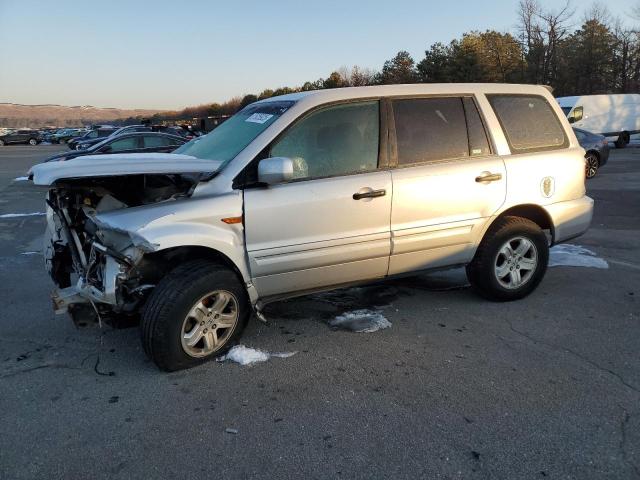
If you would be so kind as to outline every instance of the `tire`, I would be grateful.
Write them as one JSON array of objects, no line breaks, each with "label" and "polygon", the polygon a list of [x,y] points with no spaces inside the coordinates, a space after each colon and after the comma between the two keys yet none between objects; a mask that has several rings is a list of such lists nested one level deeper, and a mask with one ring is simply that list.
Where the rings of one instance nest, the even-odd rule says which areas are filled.
[{"label": "tire", "polygon": [[616,148],[625,148],[630,142],[630,135],[626,132],[622,132],[619,136],[615,143]]},{"label": "tire", "polygon": [[59,139],[58,142],[61,146],[62,145],[66,144],[66,140],[64,139]]},{"label": "tire", "polygon": [[[538,285],[544,276],[548,265],[549,249],[547,238],[542,230],[536,223],[524,218],[512,216],[507,216],[497,220],[490,228],[481,242],[472,261],[466,268],[468,278],[475,291],[485,298],[494,301],[510,301],[523,298],[530,294]],[[509,258],[504,252],[517,253],[518,249],[526,247],[530,245],[523,256],[514,256]],[[499,271],[505,273],[501,278]],[[510,250],[506,247],[510,244]],[[518,278],[522,283],[518,284]]]},{"label": "tire", "polygon": [[4,140],[0,140],[0,147],[5,146],[5,142]]},{"label": "tire", "polygon": [[[141,339],[146,355],[163,371],[174,371],[193,367],[226,353],[236,342],[245,327],[251,311],[245,288],[234,271],[228,268],[206,260],[193,260],[185,263],[168,273],[153,290],[144,307],[141,320]],[[218,317],[233,317],[234,310],[231,305],[235,302],[235,322],[230,327],[221,327],[211,322],[232,323],[232,320],[226,320]],[[225,296],[230,296],[227,306],[216,313],[215,306]],[[208,316],[191,315],[199,304],[201,310],[211,309]],[[188,334],[200,339],[194,346],[186,345],[190,340]],[[208,351],[207,341],[212,342],[219,341],[212,351]]]},{"label": "tire", "polygon": [[31,138],[30,140],[29,138],[28,144],[32,146],[36,146],[38,143],[37,139],[33,138]]},{"label": "tire", "polygon": [[585,155],[585,159],[586,165],[585,164],[586,174],[586,178],[589,179],[593,178],[597,174],[600,164],[599,155],[595,152],[589,152]]}]

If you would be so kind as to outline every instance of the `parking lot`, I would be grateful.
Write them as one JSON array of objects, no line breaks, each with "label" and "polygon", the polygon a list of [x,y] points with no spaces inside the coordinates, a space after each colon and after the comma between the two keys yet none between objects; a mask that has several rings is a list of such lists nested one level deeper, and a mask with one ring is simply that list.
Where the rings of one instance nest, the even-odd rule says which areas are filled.
[{"label": "parking lot", "polygon": [[[503,478],[640,479],[640,147],[612,151],[609,162],[587,186],[596,203],[593,224],[587,235],[570,242],[587,248],[609,264],[607,268],[552,266],[537,291],[523,301],[491,304],[472,293],[461,270],[407,278],[272,304],[266,311],[270,326],[251,320],[241,343],[269,352],[297,352],[291,356],[246,366],[218,361],[185,372],[162,373],[144,356],[137,329],[76,329],[68,317],[53,315],[49,293],[53,285],[45,273],[39,253],[44,217],[11,215],[44,212],[43,190],[21,180],[29,166],[64,148],[59,146],[20,146],[0,148],[0,358],[0,479],[65,478],[413,478]],[[345,311],[378,308],[393,326],[369,334],[330,329],[327,322]]]}]

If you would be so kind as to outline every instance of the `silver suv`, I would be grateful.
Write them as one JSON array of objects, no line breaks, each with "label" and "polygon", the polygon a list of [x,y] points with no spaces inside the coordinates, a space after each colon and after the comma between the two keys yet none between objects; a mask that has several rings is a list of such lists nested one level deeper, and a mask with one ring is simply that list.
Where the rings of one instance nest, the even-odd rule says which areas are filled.
[{"label": "silver suv", "polygon": [[140,316],[144,350],[162,370],[185,369],[223,353],[238,339],[252,311],[263,321],[262,307],[270,301],[423,270],[465,265],[474,290],[488,299],[500,301],[520,299],[533,291],[545,275],[550,245],[581,235],[591,223],[593,201],[585,195],[585,154],[556,101],[544,87],[490,84],[449,84],[364,87],[296,93],[253,103],[206,136],[197,138],[170,154],[102,155],[34,166],[33,182],[49,186],[45,253],[47,268],[58,287],[53,299],[57,312],[70,312],[76,322],[85,322],[93,316],[105,321]]}]

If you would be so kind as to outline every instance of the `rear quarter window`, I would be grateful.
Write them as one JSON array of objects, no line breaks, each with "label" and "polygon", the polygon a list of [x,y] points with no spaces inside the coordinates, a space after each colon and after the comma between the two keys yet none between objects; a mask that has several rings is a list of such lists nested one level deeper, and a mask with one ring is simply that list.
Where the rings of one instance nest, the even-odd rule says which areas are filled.
[{"label": "rear quarter window", "polygon": [[566,148],[569,144],[566,134],[552,107],[544,97],[533,95],[487,95],[492,106],[504,131],[512,153],[524,153],[557,149]]}]

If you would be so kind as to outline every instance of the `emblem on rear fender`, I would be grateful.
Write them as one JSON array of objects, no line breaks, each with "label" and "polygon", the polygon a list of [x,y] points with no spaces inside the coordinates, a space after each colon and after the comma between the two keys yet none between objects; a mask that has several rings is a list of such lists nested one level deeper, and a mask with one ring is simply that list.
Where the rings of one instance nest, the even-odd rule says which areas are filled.
[{"label": "emblem on rear fender", "polygon": [[544,177],[541,182],[541,192],[543,196],[547,198],[551,197],[554,193],[555,187],[555,183],[553,177]]}]

